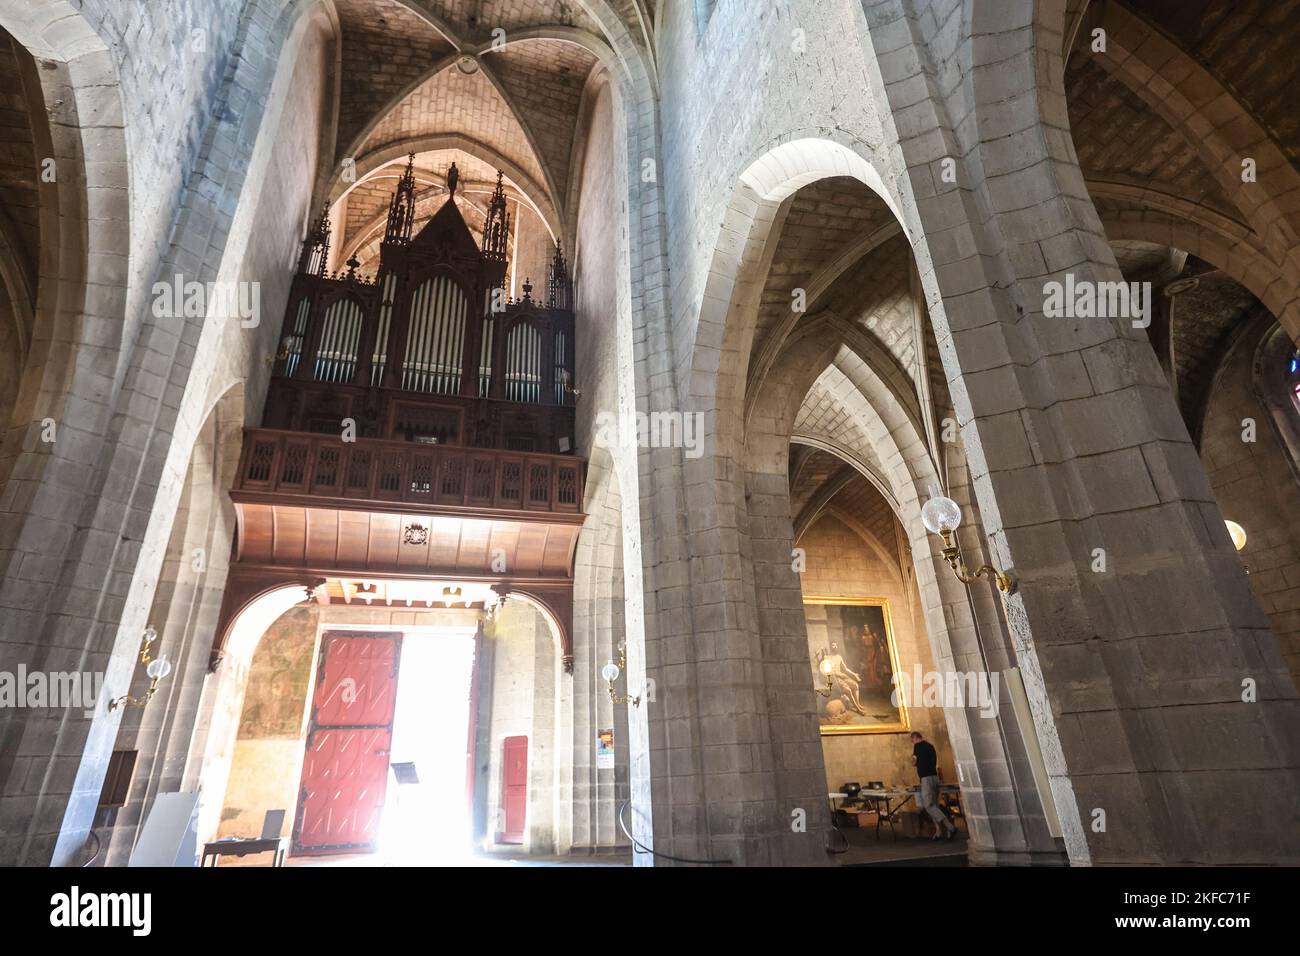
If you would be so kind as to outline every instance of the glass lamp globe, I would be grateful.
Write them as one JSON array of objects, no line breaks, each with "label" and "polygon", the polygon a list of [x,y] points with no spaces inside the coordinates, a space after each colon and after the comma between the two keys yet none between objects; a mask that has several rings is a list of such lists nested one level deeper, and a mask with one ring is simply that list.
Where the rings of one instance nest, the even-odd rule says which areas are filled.
[{"label": "glass lamp globe", "polygon": [[961,510],[959,505],[951,499],[943,496],[936,496],[929,499],[922,508],[921,515],[924,526],[932,534],[941,534],[952,531],[957,528],[961,520]]},{"label": "glass lamp globe", "polygon": [[146,672],[151,679],[159,679],[164,678],[170,674],[172,667],[165,654],[152,661],[147,665]]},{"label": "glass lamp globe", "polygon": [[620,670],[617,664],[610,660],[604,667],[601,672],[602,676],[607,682],[612,683],[619,677]]},{"label": "glass lamp globe", "polygon": [[822,673],[827,676],[831,675],[832,666],[829,658],[823,658],[820,662],[819,667]]},{"label": "glass lamp globe", "polygon": [[1247,535],[1243,527],[1239,524],[1230,520],[1224,520],[1235,549],[1239,552],[1243,550],[1247,542]]}]

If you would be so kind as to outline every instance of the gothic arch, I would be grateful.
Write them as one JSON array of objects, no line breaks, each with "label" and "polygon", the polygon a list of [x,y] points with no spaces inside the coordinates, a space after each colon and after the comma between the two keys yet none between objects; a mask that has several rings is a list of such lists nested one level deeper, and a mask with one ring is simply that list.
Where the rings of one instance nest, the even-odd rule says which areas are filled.
[{"label": "gothic arch", "polygon": [[261,639],[274,622],[291,608],[310,599],[314,582],[291,582],[286,580],[268,585],[248,596],[226,626],[220,657],[214,656],[214,664],[219,661],[214,677],[206,683],[201,710],[211,715],[202,754],[199,775],[202,792],[207,795],[199,809],[198,832],[200,840],[211,839],[216,834],[234,753],[234,747],[252,660]]},{"label": "gothic arch", "polygon": [[[538,26],[509,31],[500,47],[493,41],[476,44],[465,43],[446,25],[433,24],[455,47],[451,54],[436,62],[389,98],[358,131],[339,153],[339,157],[354,156],[382,120],[408,96],[429,80],[454,65],[460,58],[468,55],[476,56],[515,44],[533,40],[551,40],[573,44],[591,53],[608,68],[615,68],[619,62],[608,44],[584,30],[560,25]],[[404,0],[396,0],[427,19],[431,16],[427,9],[408,3]],[[490,75],[494,87],[501,91],[500,83]]]},{"label": "gothic arch", "polygon": [[862,147],[828,139],[788,136],[777,140],[744,169],[723,219],[703,291],[697,323],[679,349],[679,361],[690,363],[689,400],[694,407],[714,409],[717,420],[713,430],[717,451],[736,448],[743,440],[743,405],[756,316],[756,305],[767,273],[763,263],[766,250],[779,236],[777,211],[782,202],[803,186],[831,176],[851,176],[860,180],[880,196],[901,222],[895,203],[872,163],[859,151]]},{"label": "gothic arch", "polygon": [[[1005,628],[989,595],[974,595],[954,579],[920,520],[920,507],[925,498],[941,489],[953,495],[975,519],[962,529],[963,550],[969,557],[985,553],[977,514],[967,489],[952,489],[930,452],[911,385],[895,364],[884,360],[869,336],[833,317],[811,318],[793,334],[765,380],[755,383],[746,430],[746,499],[751,514],[789,514],[782,450],[795,440],[831,450],[879,487],[898,519],[911,548],[935,663],[945,669],[961,669],[960,661],[982,661],[984,669],[1011,667]],[[958,761],[968,774],[962,785],[969,794],[975,853],[1053,854],[1038,796],[1031,784],[1014,736],[1001,730],[993,736],[963,709],[950,709],[945,716]],[[867,435],[871,449],[843,449],[833,436],[811,433],[793,434],[796,409],[814,379],[827,382],[833,395]],[[770,596],[777,556],[787,555],[795,539],[791,538],[765,547],[763,540],[752,543],[756,579],[763,575]],[[1015,824],[1010,830],[993,827],[994,806],[1009,802],[1017,808]],[[958,622],[983,619],[991,635],[982,637],[979,630]],[[862,464],[870,458],[883,463],[883,475]],[[763,557],[774,566],[764,573]]]},{"label": "gothic arch", "polygon": [[[221,332],[229,324],[214,315],[170,325],[145,319],[146,308],[127,302],[125,316],[139,319],[139,337],[127,332],[133,348],[120,354],[130,388],[116,389],[104,402],[108,438],[94,470],[95,487],[79,489],[84,497],[59,517],[65,526],[79,520],[119,542],[99,560],[90,560],[78,542],[56,555],[64,581],[76,578],[85,589],[123,587],[125,600],[96,602],[84,618],[107,636],[83,645],[81,653],[111,674],[131,673],[191,450],[211,397],[222,390],[221,373],[230,372]],[[259,191],[244,186],[261,181],[279,124],[272,119],[287,101],[282,91],[299,60],[297,56],[310,26],[324,9],[320,0],[295,0],[262,17],[253,6],[240,21],[236,50],[216,98],[224,105],[235,90],[259,91],[266,99],[250,96],[247,109],[217,108],[208,119],[205,144],[224,134],[236,145],[235,156],[208,147],[201,151],[189,187],[180,194],[177,229],[168,237],[153,236],[164,276],[205,268],[221,281],[233,281],[245,262]],[[98,711],[89,719],[67,716],[60,722],[61,737],[81,752],[70,792],[98,788],[106,765],[104,758],[120,716]],[[94,806],[68,798],[69,791],[51,789],[43,799],[61,808],[62,823],[51,853],[56,864],[67,862],[79,850],[94,815]],[[163,362],[181,395],[172,404],[135,382],[149,380],[148,367]],[[47,586],[38,626],[49,634],[82,621],[52,613],[56,590]],[[217,224],[189,214],[197,207],[228,200],[234,208],[233,217]],[[117,402],[128,402],[145,423],[130,440],[111,440],[136,425],[130,414],[107,418]],[[191,234],[203,232],[204,253],[196,264],[189,263]],[[252,349],[253,336],[223,340],[234,349]],[[135,474],[136,481],[116,490],[109,475]],[[49,482],[41,491],[53,495],[61,490]],[[111,234],[111,230],[90,229],[90,235]],[[218,184],[216,196],[209,195],[209,184]],[[140,531],[129,531],[132,521],[140,522]],[[140,545],[127,546],[133,535]]]},{"label": "gothic arch", "polygon": [[[101,394],[104,385],[78,364],[79,351],[88,348],[113,356],[119,372],[129,303],[141,295],[139,277],[123,263],[131,241],[129,165],[124,123],[119,119],[121,94],[111,52],[82,15],[66,0],[32,0],[22,18],[0,16],[0,24],[43,66],[29,78],[40,90],[27,91],[34,104],[32,130],[38,163],[53,160],[54,181],[40,183],[40,245],[35,304],[25,308],[17,277],[5,269],[5,284],[27,323],[22,335],[22,376],[12,409],[1,422],[0,483],[7,475],[26,444],[38,445],[42,418],[61,422],[68,402]],[[33,457],[25,479],[38,481],[52,461],[64,455],[66,446],[55,442],[46,454]],[[92,155],[97,167],[93,182],[88,178],[85,163]]]},{"label": "gothic arch", "polygon": [[[392,162],[403,159],[411,152],[419,153],[437,150],[458,150],[483,161],[502,171],[544,223],[553,236],[559,235],[560,220],[557,209],[546,190],[514,162],[492,146],[461,134],[451,133],[436,133],[413,137],[387,145],[358,157],[356,161],[356,180],[347,185],[342,181],[343,167],[339,165],[332,171],[328,185],[327,198],[332,207],[355,188],[367,181],[376,172]],[[326,200],[318,197],[317,206]]]},{"label": "gothic arch", "polygon": [[845,462],[865,478],[881,495],[895,512],[899,513],[899,504],[894,496],[892,486],[887,477],[873,466],[861,452],[862,449],[853,448],[837,439],[817,433],[796,430],[790,434],[790,443],[826,451]]},{"label": "gothic arch", "polygon": [[1236,239],[1210,227],[1162,213],[1130,208],[1098,208],[1108,240],[1142,240],[1182,250],[1197,256],[1230,276],[1259,299],[1275,316],[1289,307],[1289,285],[1269,259],[1261,255],[1253,242],[1247,239]]},{"label": "gothic arch", "polygon": [[[1099,6],[1096,21],[1106,32],[1106,48],[1097,54],[1098,62],[1121,80],[1195,149],[1269,252],[1271,261],[1288,282],[1285,307],[1274,312],[1293,337],[1300,338],[1300,302],[1296,301],[1300,277],[1300,255],[1295,214],[1291,211],[1300,192],[1300,176],[1264,129],[1239,101],[1194,59],[1159,32],[1145,24],[1117,3]],[[1243,160],[1253,160],[1257,171],[1255,182],[1243,182]],[[1171,83],[1165,75],[1188,78],[1188,82]]]},{"label": "gothic arch", "polygon": [[[209,408],[187,466],[184,488],[166,548],[166,555],[150,608],[150,622],[160,635],[155,654],[165,654],[174,666],[171,676],[158,689],[158,705],[167,716],[160,722],[143,720],[143,711],[126,710],[117,730],[118,749],[138,750],[140,782],[129,798],[128,822],[119,820],[106,847],[106,865],[126,865],[145,806],[156,793],[197,788],[201,753],[191,748],[203,739],[214,701],[205,697],[213,633],[227,574],[230,543],[235,523],[234,509],[226,494],[233,484],[242,445],[242,428],[245,416],[243,385],[235,385]],[[145,691],[144,676],[137,673],[131,693],[138,695]]]}]

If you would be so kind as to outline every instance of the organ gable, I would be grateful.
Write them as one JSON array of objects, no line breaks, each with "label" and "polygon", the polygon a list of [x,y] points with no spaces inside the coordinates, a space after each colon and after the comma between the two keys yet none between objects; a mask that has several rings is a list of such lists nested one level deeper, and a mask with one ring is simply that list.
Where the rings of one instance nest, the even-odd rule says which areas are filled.
[{"label": "organ gable", "polygon": [[[459,209],[453,188],[442,207],[429,220],[411,242],[409,248],[437,260],[467,264],[481,265],[483,258],[482,253]],[[449,174],[449,183],[456,183],[457,177]]]}]

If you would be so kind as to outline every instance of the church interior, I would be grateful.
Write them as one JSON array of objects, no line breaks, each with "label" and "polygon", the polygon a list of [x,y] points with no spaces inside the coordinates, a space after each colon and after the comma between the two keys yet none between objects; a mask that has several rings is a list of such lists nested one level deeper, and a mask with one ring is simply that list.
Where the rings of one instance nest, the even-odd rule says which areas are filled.
[{"label": "church interior", "polygon": [[1300,0],[0,0],[0,865],[29,867],[618,866],[1287,866],[1300,858]]}]

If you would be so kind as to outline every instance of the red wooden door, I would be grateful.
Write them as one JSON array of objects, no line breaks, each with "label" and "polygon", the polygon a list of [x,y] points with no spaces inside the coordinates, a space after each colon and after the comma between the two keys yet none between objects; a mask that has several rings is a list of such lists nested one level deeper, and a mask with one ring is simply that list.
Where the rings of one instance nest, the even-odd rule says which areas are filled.
[{"label": "red wooden door", "polygon": [[502,829],[496,842],[504,844],[522,844],[526,819],[528,739],[525,735],[505,738],[503,745],[502,784],[501,804],[502,810]]},{"label": "red wooden door", "polygon": [[400,633],[374,632],[327,632],[323,639],[301,781],[298,812],[295,821],[293,849],[296,854],[313,855],[375,849],[388,776],[401,637]]}]

